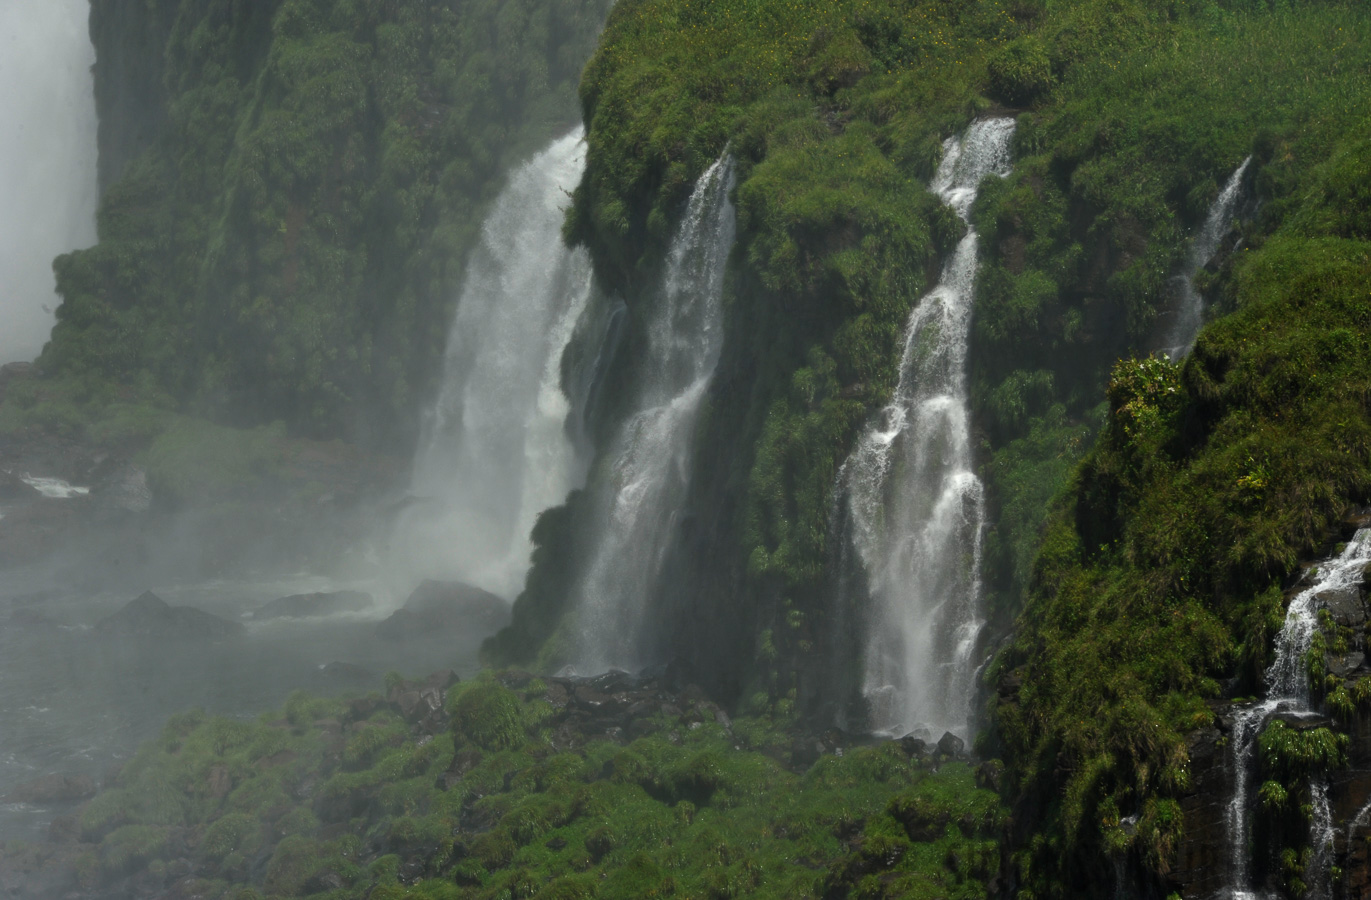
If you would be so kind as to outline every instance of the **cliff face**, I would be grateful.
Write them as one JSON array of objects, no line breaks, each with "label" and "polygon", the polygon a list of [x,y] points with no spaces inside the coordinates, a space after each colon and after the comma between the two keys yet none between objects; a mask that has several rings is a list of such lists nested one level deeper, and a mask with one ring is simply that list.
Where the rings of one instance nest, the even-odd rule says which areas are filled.
[{"label": "cliff face", "polygon": [[[1371,492],[1367,431],[1364,281],[1364,130],[1357,112],[1370,96],[1357,42],[1371,23],[1349,4],[1077,2],[748,5],[663,0],[619,5],[582,83],[591,154],[569,227],[640,319],[689,184],[726,146],[738,160],[739,241],[729,266],[724,351],[699,424],[690,487],[660,585],[649,599],[663,655],[686,659],[719,694],[746,707],[806,712],[828,723],[845,710],[859,722],[860,613],[831,603],[845,553],[833,510],[837,474],[863,425],[890,396],[905,319],[961,232],[926,190],[946,138],[991,112],[1018,116],[1013,175],[987,187],[971,214],[983,247],[969,360],[980,469],[992,509],[984,556],[990,636],[1014,632],[988,671],[992,725],[981,747],[1010,763],[1006,789],[1019,803],[1015,884],[1037,896],[1070,896],[1115,877],[1115,862],[1157,891],[1177,864],[1192,776],[1189,736],[1215,723],[1210,703],[1256,693],[1281,616],[1280,582],[1326,546],[1347,510]],[[1245,198],[1213,261],[1192,278],[1215,318],[1186,361],[1153,359],[1195,237],[1225,185],[1251,155],[1240,186]],[[554,622],[568,613],[546,586],[554,570],[536,565],[522,609]],[[541,540],[561,585],[574,579],[575,557],[550,523]],[[621,382],[632,382],[632,328]]]},{"label": "cliff face", "polygon": [[96,1],[90,25],[96,49],[103,197],[99,246],[61,258],[56,266],[63,303],[42,369],[91,390],[101,384],[241,424],[283,419],[299,431],[406,448],[440,357],[467,249],[508,165],[575,120],[574,86],[599,30],[606,2],[381,3],[244,2],[116,4]]}]

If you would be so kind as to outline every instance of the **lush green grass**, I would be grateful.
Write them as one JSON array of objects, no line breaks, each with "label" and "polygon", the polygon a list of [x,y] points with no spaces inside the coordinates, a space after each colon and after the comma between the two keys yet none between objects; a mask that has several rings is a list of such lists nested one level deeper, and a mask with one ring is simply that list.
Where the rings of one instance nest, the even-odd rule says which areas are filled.
[{"label": "lush green grass", "polygon": [[907,755],[895,742],[823,757],[802,775],[748,746],[748,735],[768,733],[765,723],[739,720],[730,733],[715,721],[661,716],[627,745],[594,738],[580,750],[553,748],[541,681],[516,692],[487,677],[452,690],[453,731],[420,741],[388,710],[351,723],[340,703],[295,695],[284,708],[250,723],[191,714],[177,717],[123,769],[116,786],[96,797],[81,816],[81,835],[88,844],[87,884],[132,873],[155,880],[177,853],[189,852],[197,864],[198,890],[205,897],[241,897],[243,887],[270,896],[478,898],[809,897],[983,897],[986,881],[998,871],[1006,812],[993,792],[980,787],[967,764]]}]

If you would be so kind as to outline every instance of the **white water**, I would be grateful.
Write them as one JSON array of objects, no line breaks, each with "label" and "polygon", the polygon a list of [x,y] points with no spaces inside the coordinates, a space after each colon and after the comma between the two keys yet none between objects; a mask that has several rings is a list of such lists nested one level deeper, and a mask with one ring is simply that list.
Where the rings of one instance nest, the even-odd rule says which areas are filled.
[{"label": "white water", "polygon": [[20,476],[20,480],[36,490],[44,497],[54,499],[67,499],[77,496],[88,495],[90,491],[88,487],[73,485],[61,479],[53,477],[36,477],[25,474]]},{"label": "white water", "polygon": [[450,333],[440,396],[425,421],[410,492],[422,500],[402,516],[392,542],[392,555],[411,582],[429,578],[460,579],[512,600],[521,587],[531,552],[529,535],[538,513],[561,502],[584,478],[586,465],[567,434],[566,421],[571,408],[561,386],[561,358],[592,291],[591,267],[585,250],[567,248],[560,237],[565,208],[584,168],[583,131],[578,127],[514,173],[484,224],[481,243],[473,253]]},{"label": "white water", "polygon": [[[917,729],[936,739],[945,730],[965,735],[975,646],[982,624],[979,576],[983,511],[983,487],[973,471],[967,405],[966,354],[978,253],[976,232],[968,227],[934,289],[920,300],[908,322],[898,384],[891,400],[865,432],[839,474],[839,498],[845,498],[852,543],[865,570],[870,597],[864,684],[874,731],[894,734]],[[1008,174],[1014,119],[1002,118],[976,121],[961,139],[949,139],[931,189],[966,222],[983,177]]]},{"label": "white water", "polygon": [[1245,172],[1252,160],[1249,156],[1231,176],[1212,205],[1201,229],[1191,241],[1185,269],[1172,280],[1178,296],[1175,317],[1163,340],[1163,351],[1173,359],[1180,359],[1191,351],[1203,320],[1204,302],[1194,283],[1195,276],[1213,260],[1223,239],[1231,227]]},{"label": "white water", "polygon": [[[1257,739],[1270,715],[1278,711],[1299,714],[1313,714],[1304,657],[1310,647],[1324,593],[1355,588],[1371,558],[1371,530],[1361,528],[1338,556],[1319,566],[1313,585],[1300,592],[1290,603],[1282,629],[1276,640],[1276,658],[1265,674],[1268,696],[1238,715],[1230,741],[1233,749],[1234,792],[1227,811],[1230,852],[1230,877],[1226,895],[1234,900],[1248,900],[1259,896],[1251,891],[1251,864],[1249,846],[1250,811],[1249,804]],[[1331,862],[1333,832],[1324,783],[1311,783],[1314,814],[1310,832],[1315,855],[1305,880],[1311,887],[1313,897],[1326,896]]]},{"label": "white water", "polygon": [[590,563],[576,593],[580,639],[574,668],[581,673],[599,673],[613,667],[634,671],[646,662],[643,629],[645,615],[688,481],[695,423],[722,347],[722,294],[725,265],[735,237],[735,211],[729,196],[734,185],[733,160],[726,153],[700,177],[688,202],[685,218],[671,245],[662,291],[646,322],[647,351],[638,382],[637,412],[625,423],[603,461],[593,515],[599,526]]},{"label": "white water", "polygon": [[0,149],[0,363],[36,357],[49,336],[58,300],[51,265],[56,255],[95,244],[96,172],[96,118],[91,71],[95,54],[88,35],[89,0],[5,0],[0,3]]}]

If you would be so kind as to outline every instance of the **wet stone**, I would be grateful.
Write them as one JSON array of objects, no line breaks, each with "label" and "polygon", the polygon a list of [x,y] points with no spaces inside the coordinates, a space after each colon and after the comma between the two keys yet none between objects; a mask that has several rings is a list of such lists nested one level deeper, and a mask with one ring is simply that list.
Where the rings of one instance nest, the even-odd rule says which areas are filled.
[{"label": "wet stone", "polygon": [[945,756],[950,757],[960,757],[964,755],[965,751],[965,743],[961,738],[949,732],[945,732],[943,736],[939,739],[937,746],[939,752]]}]

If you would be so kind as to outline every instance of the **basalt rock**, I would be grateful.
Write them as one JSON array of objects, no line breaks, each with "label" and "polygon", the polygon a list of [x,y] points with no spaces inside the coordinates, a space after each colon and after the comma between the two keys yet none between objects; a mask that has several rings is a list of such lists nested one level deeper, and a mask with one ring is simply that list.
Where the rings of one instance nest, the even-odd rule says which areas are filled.
[{"label": "basalt rock", "polygon": [[460,633],[491,634],[508,624],[510,615],[509,605],[494,594],[464,583],[425,581],[411,594],[404,607],[377,625],[376,634],[389,640],[406,640],[448,636]]},{"label": "basalt rock", "polygon": [[49,774],[19,785],[1,797],[0,803],[10,804],[21,803],[43,805],[75,802],[93,796],[96,791],[96,785],[90,777],[82,775]]},{"label": "basalt rock", "polygon": [[253,611],[252,616],[253,620],[265,620],[281,618],[302,618],[327,616],[343,612],[354,612],[366,610],[372,606],[373,598],[368,592],[346,591],[309,593],[286,596],[272,601]]},{"label": "basalt rock", "polygon": [[192,607],[172,607],[150,591],[144,593],[117,612],[96,624],[95,631],[101,634],[115,636],[192,640],[216,640],[240,635],[244,630],[244,625],[223,619]]}]

